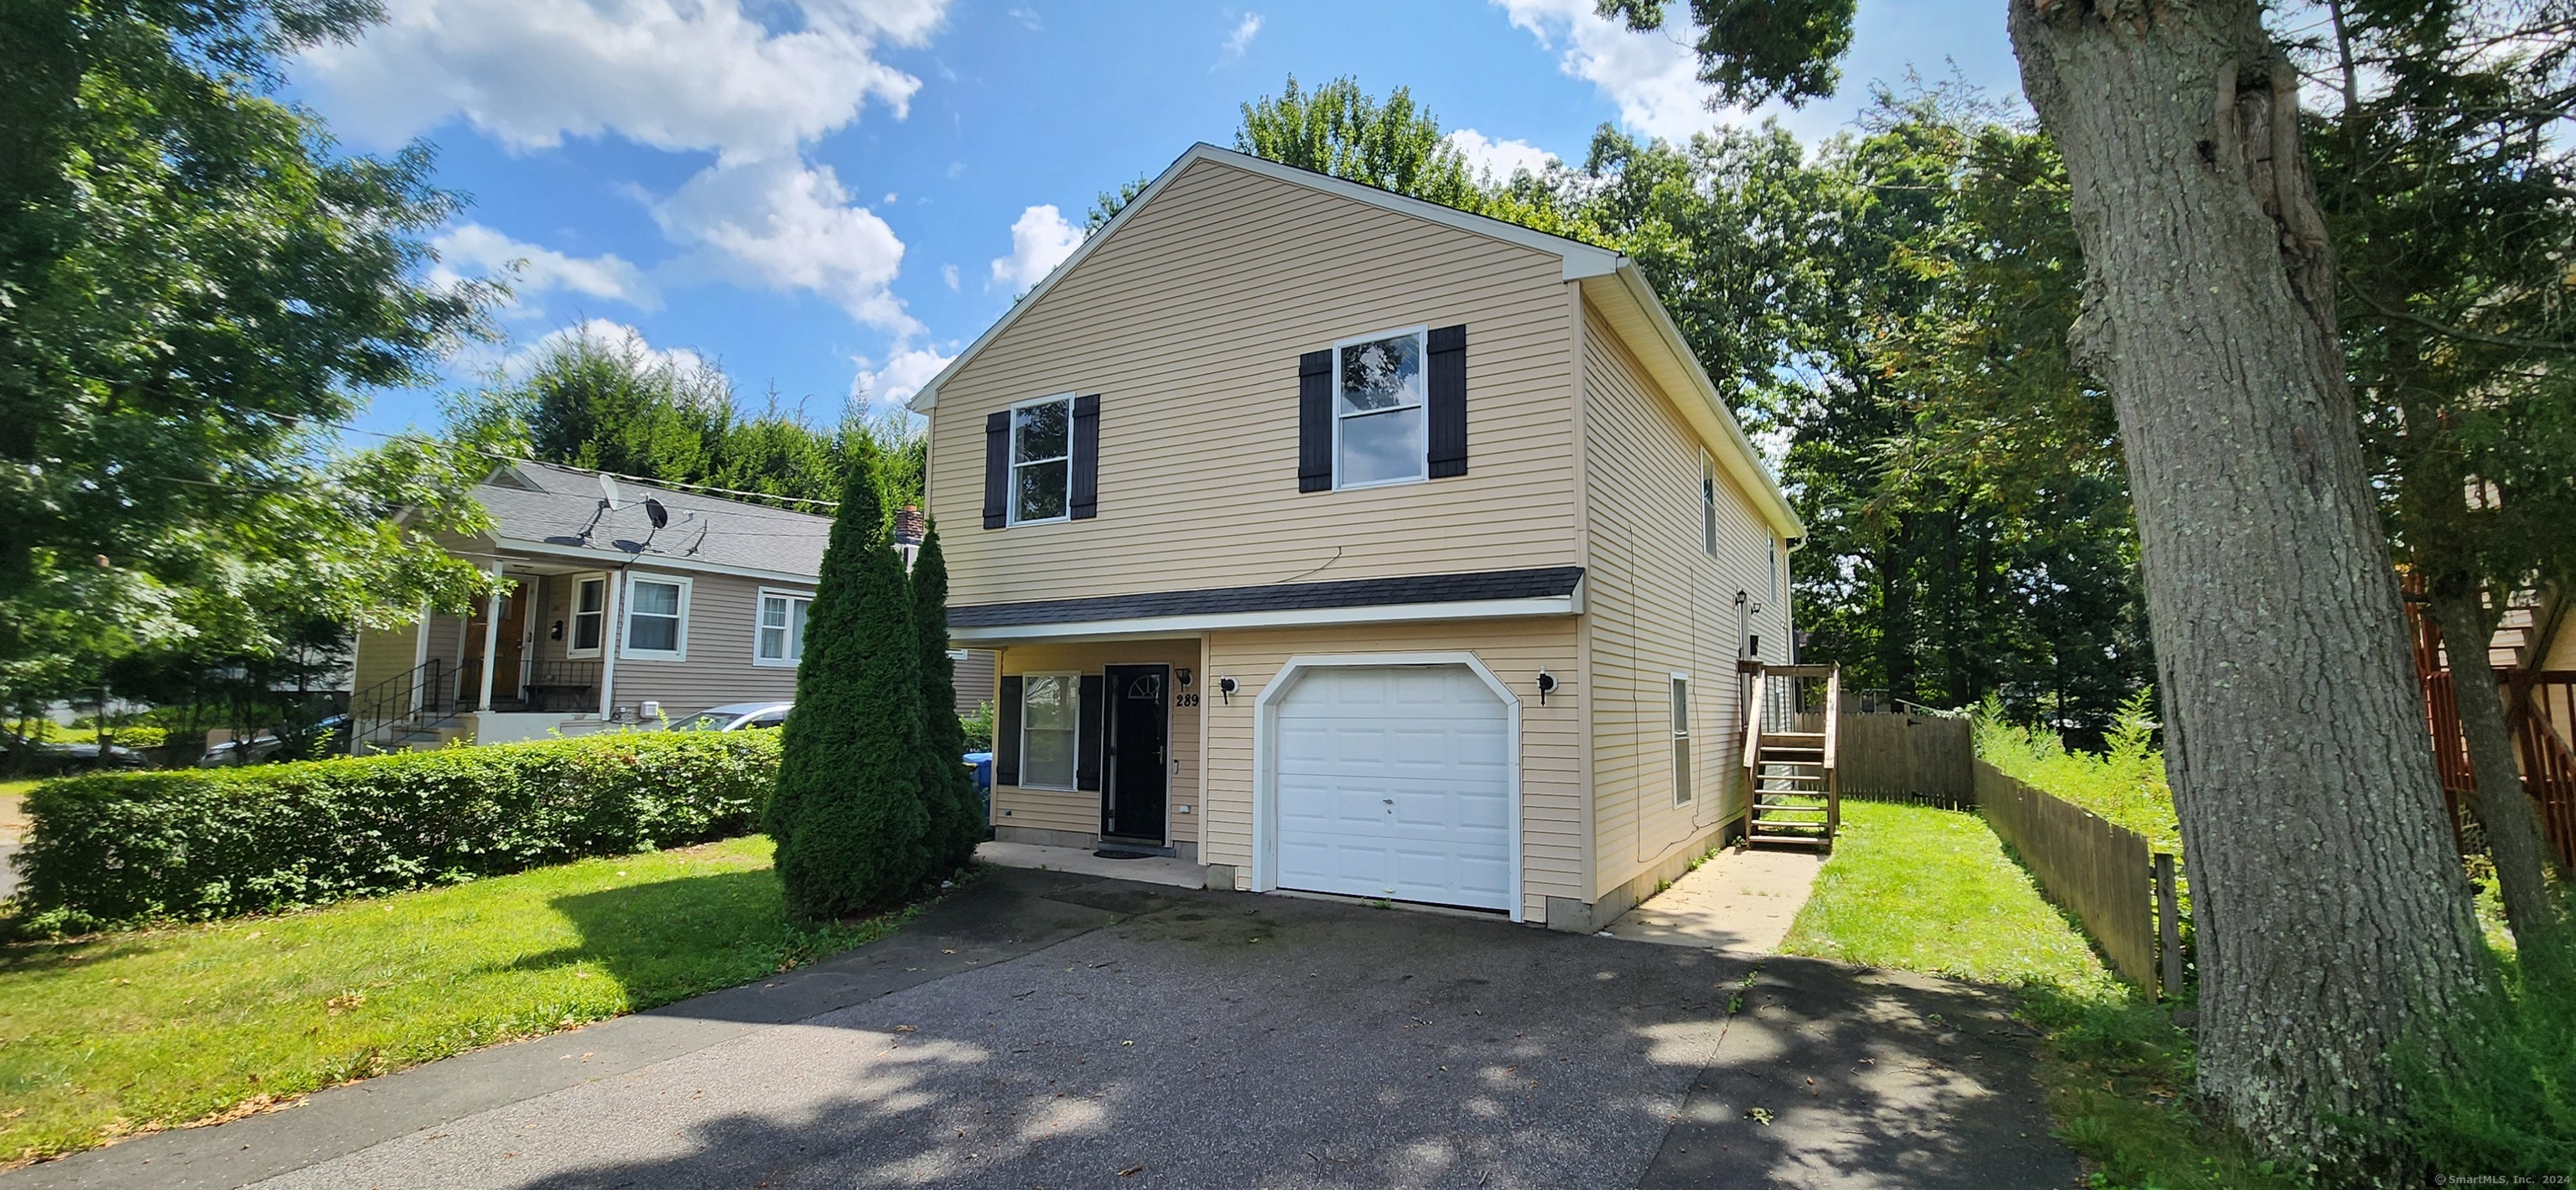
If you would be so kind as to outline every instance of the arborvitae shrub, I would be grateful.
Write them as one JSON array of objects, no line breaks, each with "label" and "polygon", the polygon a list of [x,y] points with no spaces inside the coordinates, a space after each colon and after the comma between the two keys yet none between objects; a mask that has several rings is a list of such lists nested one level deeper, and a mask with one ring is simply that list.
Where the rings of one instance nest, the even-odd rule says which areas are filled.
[{"label": "arborvitae shrub", "polygon": [[986,823],[971,775],[961,760],[966,747],[963,728],[954,712],[956,697],[953,660],[949,657],[946,611],[947,581],[938,533],[935,528],[927,532],[913,567],[911,585],[915,634],[921,649],[922,700],[925,735],[923,789],[930,822],[929,837],[934,863],[944,871],[970,863],[975,847],[987,834]]}]

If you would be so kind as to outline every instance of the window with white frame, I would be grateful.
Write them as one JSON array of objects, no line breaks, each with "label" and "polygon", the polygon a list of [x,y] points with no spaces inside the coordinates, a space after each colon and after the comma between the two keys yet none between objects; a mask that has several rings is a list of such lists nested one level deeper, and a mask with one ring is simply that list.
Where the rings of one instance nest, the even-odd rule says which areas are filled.
[{"label": "window with white frame", "polygon": [[1769,580],[1770,595],[1775,602],[1785,597],[1780,585],[1781,558],[1786,546],[1776,536],[1768,538],[1770,571]]},{"label": "window with white frame", "polygon": [[1427,382],[1424,371],[1425,331],[1419,328],[1335,343],[1335,480],[1338,487],[1349,488],[1426,480],[1428,463]]},{"label": "window with white frame", "polygon": [[812,595],[805,593],[764,590],[759,595],[755,658],[755,664],[774,666],[793,666],[802,660]]},{"label": "window with white frame", "polygon": [[1073,397],[1069,394],[1017,405],[1012,409],[1010,521],[1019,524],[1067,519],[1070,509],[1070,465]]},{"label": "window with white frame", "polygon": [[1703,481],[1701,487],[1701,504],[1703,515],[1703,548],[1706,556],[1715,557],[1718,551],[1717,500],[1717,480],[1713,459],[1703,455]]},{"label": "window with white frame", "polygon": [[1079,716],[1079,674],[1025,674],[1022,681],[1021,748],[1021,787],[1071,790],[1074,786]]},{"label": "window with white frame", "polygon": [[608,581],[601,576],[579,578],[575,586],[571,633],[566,654],[571,657],[590,657],[599,655],[604,635]]},{"label": "window with white frame", "polygon": [[1689,679],[1685,675],[1675,674],[1671,676],[1670,692],[1671,700],[1670,717],[1674,770],[1674,805],[1689,804],[1693,799],[1690,734]]},{"label": "window with white frame", "polygon": [[625,597],[623,638],[620,657],[684,660],[690,579],[671,577],[648,577],[639,575],[630,577]]}]

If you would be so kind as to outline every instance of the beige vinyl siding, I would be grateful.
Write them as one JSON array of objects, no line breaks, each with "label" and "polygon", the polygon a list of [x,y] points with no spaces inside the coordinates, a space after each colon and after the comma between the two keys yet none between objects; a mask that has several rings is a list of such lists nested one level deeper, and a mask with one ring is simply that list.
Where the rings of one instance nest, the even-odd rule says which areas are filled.
[{"label": "beige vinyl siding", "polygon": [[[1581,648],[1577,616],[1435,624],[1390,624],[1209,633],[1204,688],[1207,731],[1207,839],[1202,862],[1236,865],[1238,887],[1248,887],[1252,863],[1252,805],[1254,774],[1254,708],[1261,693],[1290,658],[1299,655],[1465,651],[1472,653],[1520,700],[1524,914],[1530,921],[1543,921],[1547,896],[1590,900],[1583,883],[1582,697],[1576,675]],[[1542,667],[1557,675],[1561,684],[1541,707],[1534,682]],[[1216,681],[1227,675],[1241,685],[1229,702],[1216,694]]]},{"label": "beige vinyl siding", "polygon": [[[941,387],[931,421],[930,508],[945,531],[953,603],[959,605],[1255,584],[1311,576],[1314,581],[1569,564],[1577,555],[1571,435],[1572,315],[1557,257],[1208,161],[1183,173]],[[1469,475],[1349,492],[1298,492],[1298,356],[1360,333],[1461,324],[1468,326]],[[1101,395],[1097,519],[992,530],[981,529],[986,414],[1032,398],[1069,392]]]},{"label": "beige vinyl siding", "polygon": [[[646,700],[660,701],[664,715],[673,719],[714,706],[739,702],[793,699],[797,669],[753,664],[757,593],[764,587],[785,591],[807,590],[757,579],[717,574],[664,572],[638,566],[630,574],[649,579],[683,578],[690,583],[683,662],[620,655],[614,664],[613,706],[637,709]],[[629,602],[621,581],[617,602],[618,620],[624,620]],[[546,585],[572,590],[571,580],[550,578]],[[612,624],[613,644],[623,640],[623,624]]]},{"label": "beige vinyl siding", "polygon": [[[998,674],[1059,673],[1101,674],[1106,665],[1157,664],[1192,670],[1195,684],[1185,693],[1197,693],[1206,684],[1198,678],[1201,649],[1196,639],[1100,643],[1020,645],[999,652]],[[992,822],[995,826],[1061,831],[1098,836],[1102,823],[1103,791],[1031,789],[997,784],[992,797]],[[1170,845],[1195,844],[1200,840],[1200,709],[1189,706],[1168,706],[1168,760],[1171,770],[1167,792],[1166,831]],[[1175,680],[1171,693],[1182,693]]]},{"label": "beige vinyl siding", "polygon": [[[1769,662],[1785,662],[1790,618],[1782,590],[1771,586],[1777,538],[1721,468],[1718,477],[1717,557],[1705,553],[1701,493],[1704,445],[1688,432],[1677,412],[1601,320],[1591,317],[1585,330],[1585,433],[1590,534],[1585,616],[1590,662],[1596,860],[1592,901],[1741,811],[1741,697],[1734,592],[1742,590],[1765,610],[1748,620]],[[1674,671],[1691,676],[1692,803],[1675,806],[1669,682]]]},{"label": "beige vinyl siding", "polygon": [[970,648],[963,659],[954,660],[955,713],[961,717],[975,715],[985,703],[992,702],[997,698],[998,658],[994,652]]}]

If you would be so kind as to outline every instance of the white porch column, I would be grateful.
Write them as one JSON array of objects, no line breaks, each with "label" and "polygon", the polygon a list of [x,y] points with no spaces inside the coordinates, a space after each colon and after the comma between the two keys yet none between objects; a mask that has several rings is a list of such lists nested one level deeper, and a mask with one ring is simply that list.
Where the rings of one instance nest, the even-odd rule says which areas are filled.
[{"label": "white porch column", "polygon": [[422,707],[424,695],[424,680],[423,670],[427,663],[430,645],[432,606],[426,599],[422,606],[416,632],[415,652],[409,701],[409,711],[416,715]]},{"label": "white porch column", "polygon": [[489,713],[492,709],[492,694],[494,683],[494,669],[497,663],[498,626],[504,599],[499,586],[503,576],[503,563],[497,561],[492,564],[490,572],[495,584],[493,593],[487,599],[486,630],[484,639],[477,707],[479,713]]},{"label": "white porch column", "polygon": [[602,667],[600,686],[600,717],[604,722],[612,716],[614,670],[619,644],[620,589],[625,576],[620,572],[609,575],[607,580],[601,643]]}]

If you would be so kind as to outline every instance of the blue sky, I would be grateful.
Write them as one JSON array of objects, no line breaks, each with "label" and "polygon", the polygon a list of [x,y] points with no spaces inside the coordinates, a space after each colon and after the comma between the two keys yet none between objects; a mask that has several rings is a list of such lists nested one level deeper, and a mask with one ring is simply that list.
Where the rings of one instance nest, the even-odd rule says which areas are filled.
[{"label": "blue sky", "polygon": [[[421,136],[438,146],[440,181],[473,202],[437,239],[443,275],[472,277],[517,264],[518,299],[498,317],[510,341],[456,358],[449,371],[462,384],[579,325],[720,365],[754,409],[772,392],[819,423],[834,420],[857,384],[881,401],[904,396],[984,329],[1071,247],[1096,193],[1160,169],[1195,141],[1229,144],[1241,102],[1276,92],[1290,72],[1309,84],[1349,73],[1374,93],[1406,84],[1467,147],[1499,167],[1547,153],[1578,159],[1598,123],[1671,138],[1760,114],[1707,112],[1688,50],[1670,34],[1631,34],[1591,16],[1592,0],[1301,0],[1300,4],[1059,3],[1014,0],[388,0],[391,19],[355,45],[318,48],[291,67],[290,97],[317,110],[350,149],[380,151]],[[1863,0],[1841,96],[1781,117],[1809,140],[1848,126],[1873,81],[1957,74],[2001,96],[2018,92],[1999,1]],[[431,393],[380,393],[359,425],[381,431],[437,421]]]}]

